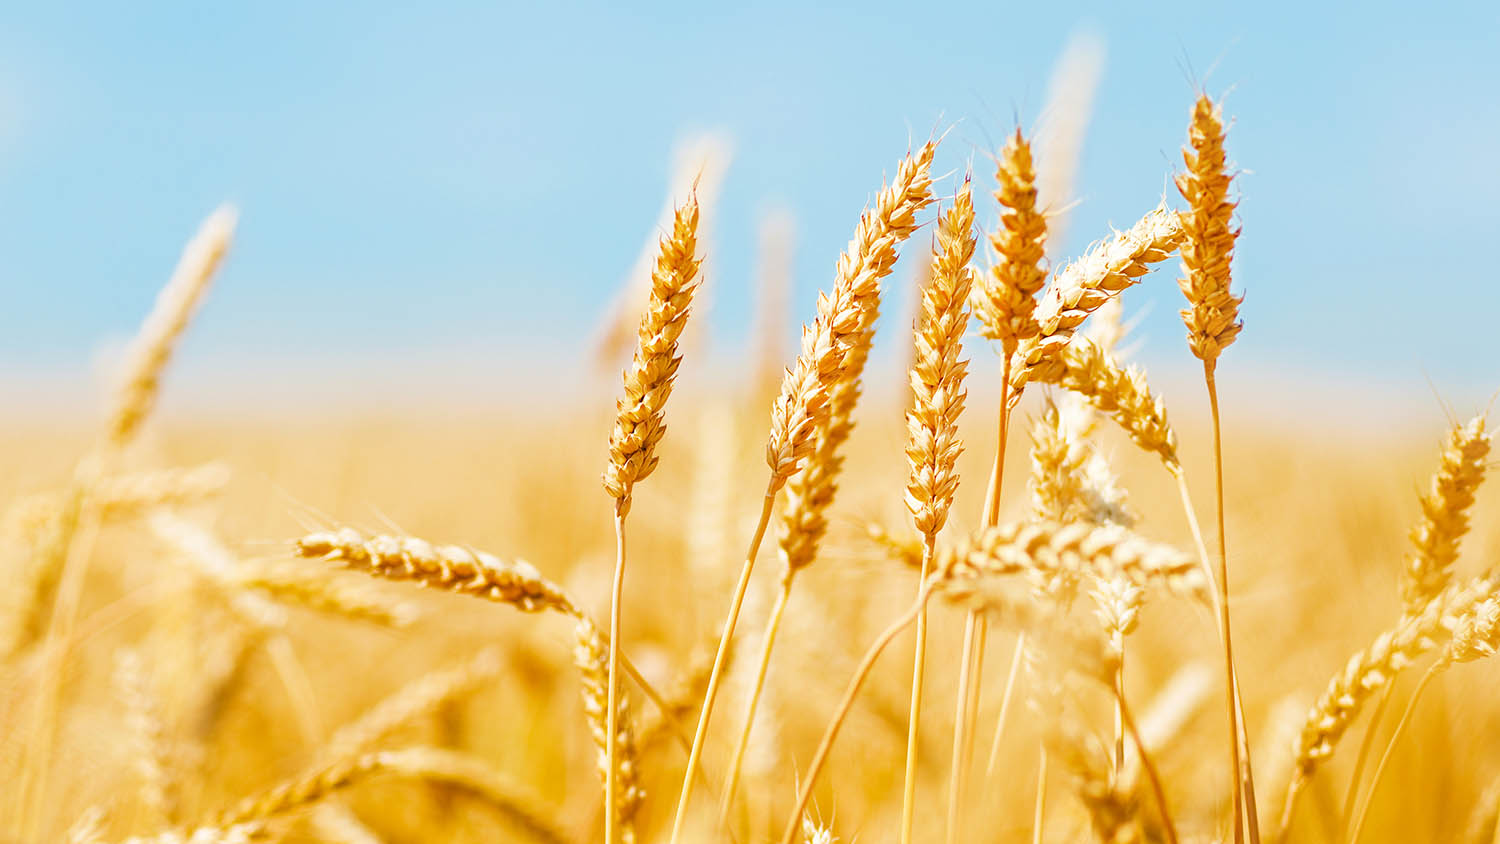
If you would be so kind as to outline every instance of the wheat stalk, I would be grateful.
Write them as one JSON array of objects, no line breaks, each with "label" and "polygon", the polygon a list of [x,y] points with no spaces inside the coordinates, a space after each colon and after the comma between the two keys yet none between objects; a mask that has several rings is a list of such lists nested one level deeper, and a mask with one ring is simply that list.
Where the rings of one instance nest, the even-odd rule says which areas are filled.
[{"label": "wheat stalk", "polygon": [[[906,413],[908,473],[905,503],[922,538],[919,584],[926,579],[931,567],[936,536],[946,522],[959,481],[956,462],[963,449],[956,424],[964,408],[967,360],[961,359],[962,341],[969,320],[968,301],[976,276],[971,264],[976,244],[971,184],[967,175],[947,213],[942,216],[933,253],[931,279],[922,291],[918,320],[914,328],[914,357],[909,379],[913,393],[912,408]],[[915,805],[917,749],[925,671],[927,620],[925,610],[918,615],[908,725],[901,836],[903,844],[911,842]]]},{"label": "wheat stalk", "polygon": [[[864,358],[849,352],[862,342],[867,344],[879,299],[880,281],[890,273],[896,259],[896,247],[916,230],[916,214],[930,203],[931,167],[937,143],[931,141],[901,161],[895,180],[878,193],[873,207],[865,210],[846,251],[839,258],[832,292],[820,295],[814,323],[804,328],[801,353],[793,366],[786,371],[780,394],[774,404],[766,454],[770,474],[760,512],[724,623],[694,736],[674,818],[670,844],[679,842],[694,787],[694,773],[702,750],[728,653],[758,551],[773,510],[777,492],[821,443],[830,444],[833,393],[840,383],[857,379]],[[851,412],[859,390],[843,392],[843,404]]]},{"label": "wheat stalk", "polygon": [[[615,813],[611,826],[618,829],[621,841],[630,844],[635,841],[634,821],[644,795],[639,779],[639,757],[627,699],[622,695],[611,696],[609,676],[610,648],[603,635],[591,621],[580,615],[575,630],[577,643],[574,652],[574,661],[582,677],[582,693],[585,712],[596,747],[601,780],[615,790],[606,801],[606,810]],[[607,715],[611,704],[615,710],[613,718]]]},{"label": "wheat stalk", "polygon": [[1230,730],[1230,771],[1236,784],[1232,800],[1234,841],[1244,840],[1243,824],[1248,822],[1253,844],[1259,844],[1258,823],[1249,755],[1240,763],[1243,739],[1228,604],[1229,587],[1223,493],[1224,480],[1219,403],[1215,375],[1218,357],[1243,329],[1237,313],[1242,299],[1231,293],[1231,260],[1238,232],[1230,223],[1236,205],[1227,198],[1232,177],[1227,169],[1224,145],[1225,135],[1220,108],[1206,95],[1200,95],[1194,106],[1184,159],[1187,169],[1174,180],[1189,209],[1181,215],[1183,237],[1179,248],[1184,274],[1179,284],[1190,306],[1180,312],[1188,331],[1189,348],[1202,362],[1211,411],[1214,444],[1219,563],[1217,575],[1219,623],[1225,665],[1227,711]]}]

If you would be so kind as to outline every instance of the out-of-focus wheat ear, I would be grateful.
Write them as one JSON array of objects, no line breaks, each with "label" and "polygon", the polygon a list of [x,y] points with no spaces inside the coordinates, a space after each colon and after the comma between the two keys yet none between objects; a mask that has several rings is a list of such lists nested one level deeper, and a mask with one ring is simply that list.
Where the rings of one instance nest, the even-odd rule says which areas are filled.
[{"label": "out-of-focus wheat ear", "polygon": [[757,403],[772,401],[780,384],[784,362],[792,337],[791,300],[794,284],[795,223],[789,211],[779,210],[764,214],[759,225],[755,293],[753,397]]},{"label": "out-of-focus wheat ear", "polygon": [[1037,187],[1047,215],[1049,256],[1064,245],[1081,153],[1106,52],[1103,38],[1088,32],[1075,32],[1068,39],[1052,70],[1043,107],[1040,113],[1035,134]]},{"label": "out-of-focus wheat ear", "polygon": [[1350,826],[1347,821],[1344,826],[1348,831],[1347,841],[1358,842],[1371,805],[1393,752],[1411,719],[1424,692],[1432,680],[1453,665],[1480,660],[1494,655],[1500,646],[1500,600],[1492,595],[1472,607],[1459,619],[1451,638],[1437,659],[1422,676],[1413,690],[1403,712],[1392,731],[1373,774],[1363,803]]},{"label": "out-of-focus wheat ear", "polygon": [[1418,657],[1449,642],[1453,632],[1473,609],[1496,595],[1497,585],[1494,574],[1485,574],[1467,583],[1448,586],[1417,614],[1404,616],[1394,628],[1381,634],[1366,648],[1353,654],[1340,672],[1336,674],[1306,717],[1297,744],[1294,772],[1283,808],[1281,831],[1283,840],[1294,813],[1297,797],[1324,761],[1331,757],[1338,742],[1361,711],[1363,706]]},{"label": "out-of-focus wheat ear", "polygon": [[1221,107],[1202,94],[1194,104],[1188,142],[1183,153],[1186,171],[1177,175],[1175,183],[1190,209],[1182,213],[1183,239],[1180,248],[1184,274],[1179,284],[1190,305],[1180,313],[1187,327],[1190,349],[1211,370],[1222,350],[1232,344],[1243,327],[1237,313],[1243,298],[1231,294],[1231,260],[1239,230],[1231,225],[1236,203],[1228,199],[1232,176],[1226,167],[1225,136]]},{"label": "out-of-focus wheat ear", "polygon": [[499,675],[502,666],[498,649],[489,647],[453,667],[435,670],[414,680],[370,708],[357,718],[336,730],[320,751],[320,757],[330,760],[353,757],[371,750],[398,730],[420,717],[435,711],[441,706],[467,696],[491,682]]},{"label": "out-of-focus wheat ear", "polygon": [[[660,211],[636,258],[602,317],[590,342],[593,362],[599,374],[611,376],[632,351],[641,314],[649,301],[652,284],[652,271],[660,254],[657,232],[670,229],[678,207],[691,194],[698,201],[701,210],[699,257],[709,261],[705,252],[711,241],[723,181],[733,157],[733,140],[723,133],[709,132],[681,138],[673,150],[667,189]],[[699,291],[697,311],[706,313],[706,291]]]},{"label": "out-of-focus wheat ear", "polygon": [[1059,271],[1034,312],[1038,331],[1018,344],[1010,370],[1010,402],[1018,401],[1026,384],[1032,381],[1046,382],[1055,377],[1063,351],[1087,317],[1107,303],[1116,300],[1121,291],[1137,283],[1154,265],[1163,261],[1177,248],[1183,236],[1179,216],[1160,204],[1129,229],[1097,243],[1082,257]]},{"label": "out-of-focus wheat ear", "polygon": [[170,826],[177,824],[179,805],[177,784],[172,773],[173,761],[168,746],[160,703],[153,689],[141,655],[137,650],[127,648],[117,651],[114,680],[127,724],[139,778],[141,801],[157,825]]},{"label": "out-of-focus wheat ear", "polygon": [[[890,274],[897,257],[897,247],[918,228],[917,214],[931,203],[931,169],[937,142],[931,141],[901,161],[895,180],[880,191],[873,207],[866,209],[845,252],[839,257],[833,289],[819,297],[816,319],[803,330],[801,353],[783,379],[781,392],[773,406],[771,432],[767,447],[767,461],[777,488],[795,472],[816,446],[816,438],[834,412],[835,387],[851,383],[841,401],[850,406],[858,397],[858,384],[878,311],[881,281]],[[856,352],[863,344],[866,354]]]},{"label": "out-of-focus wheat ear", "polygon": [[998,160],[996,176],[998,185],[995,195],[1003,209],[1000,224],[989,238],[997,257],[988,275],[976,288],[975,311],[981,322],[983,336],[1001,343],[1007,357],[1014,353],[1019,342],[1035,335],[1038,329],[1034,315],[1037,295],[1046,283],[1045,260],[1047,225],[1044,215],[1037,207],[1037,188],[1030,144],[1018,128],[1002,150]]},{"label": "out-of-focus wheat ear", "polygon": [[1431,480],[1428,490],[1420,499],[1423,516],[1410,535],[1414,549],[1408,556],[1402,573],[1400,588],[1405,613],[1416,613],[1447,586],[1451,577],[1451,568],[1458,555],[1460,543],[1469,528],[1468,512],[1473,505],[1476,492],[1483,480],[1493,435],[1486,428],[1487,418],[1482,414],[1451,429],[1441,457],[1440,467]]},{"label": "out-of-focus wheat ear", "polygon": [[238,587],[262,593],[283,603],[296,605],[333,616],[395,628],[405,627],[416,621],[421,612],[414,604],[395,600],[370,588],[368,581],[347,582],[344,578],[321,572],[310,573],[286,564],[267,564],[241,568],[235,579]]},{"label": "out-of-focus wheat ear", "polygon": [[609,459],[603,475],[603,485],[622,512],[628,512],[633,485],[651,474],[657,464],[656,447],[665,432],[664,411],[681,359],[677,352],[677,342],[686,324],[700,262],[696,255],[699,208],[695,194],[675,213],[671,233],[661,239],[659,255],[653,272],[650,298],[638,328],[638,344],[633,361],[624,374],[624,396],[617,401],[617,418],[609,440]]},{"label": "out-of-focus wheat ear", "polygon": [[1049,369],[1044,372],[1046,382],[1077,393],[1098,410],[1114,419],[1140,448],[1159,457],[1169,471],[1180,472],[1176,435],[1167,419],[1164,403],[1152,394],[1143,371],[1135,367],[1124,368],[1094,342],[1085,337],[1078,337],[1065,348],[1059,369]]},{"label": "out-of-focus wheat ear", "polygon": [[219,208],[207,218],[185,248],[174,273],[158,295],[152,310],[131,342],[105,428],[106,444],[112,448],[119,448],[129,443],[154,404],[161,376],[181,335],[198,308],[231,242],[237,219],[237,212],[228,205]]},{"label": "out-of-focus wheat ear", "polygon": [[[616,746],[613,753],[608,751],[609,732],[608,727],[610,646],[595,624],[580,615],[575,630],[577,642],[574,653],[574,661],[580,672],[582,683],[582,695],[585,711],[596,747],[601,780],[612,783],[617,792],[607,803],[612,804],[619,838],[627,844],[635,840],[634,821],[644,795],[638,775],[639,760],[628,700],[622,694],[617,697],[614,739]],[[607,776],[606,765],[615,765],[614,777]]]}]

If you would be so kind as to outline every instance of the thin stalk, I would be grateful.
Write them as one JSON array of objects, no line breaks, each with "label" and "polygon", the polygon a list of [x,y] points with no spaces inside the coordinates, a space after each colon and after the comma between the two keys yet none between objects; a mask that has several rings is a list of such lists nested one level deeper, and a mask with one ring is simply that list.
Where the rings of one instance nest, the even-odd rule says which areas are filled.
[{"label": "thin stalk", "polygon": [[1370,752],[1373,748],[1374,740],[1385,711],[1393,695],[1394,683],[1386,685],[1373,711],[1367,728],[1362,738],[1347,790],[1341,814],[1340,830],[1341,834],[1349,830],[1352,821],[1361,780]]},{"label": "thin stalk", "polygon": [[794,808],[790,815],[781,839],[781,844],[795,844],[803,815],[811,799],[813,789],[834,743],[858,693],[880,655],[895,637],[912,625],[923,609],[931,590],[924,586],[913,606],[888,627],[874,642],[861,660],[842,697],[809,765]]},{"label": "thin stalk", "polygon": [[1299,773],[1296,773],[1290,785],[1278,826],[1278,831],[1275,841],[1284,842],[1290,829],[1291,823],[1298,800],[1308,780]]},{"label": "thin stalk", "polygon": [[1230,741],[1230,768],[1235,784],[1232,796],[1234,839],[1237,844],[1244,841],[1244,804],[1243,785],[1245,777],[1241,765],[1241,746],[1231,628],[1228,605],[1229,597],[1224,498],[1224,480],[1220,415],[1213,362],[1206,360],[1204,364],[1204,375],[1211,408],[1215,467],[1216,510],[1218,533],[1218,569],[1219,613],[1221,622],[1226,683],[1226,699]]},{"label": "thin stalk", "polygon": [[[925,655],[928,632],[928,622],[926,609],[924,605],[919,611],[916,621],[916,640],[912,679],[912,689],[909,713],[900,844],[911,844],[914,818],[917,758],[920,718],[925,670]],[[924,538],[921,572],[918,590],[926,583],[932,567],[935,550],[935,534],[927,534]]]},{"label": "thin stalk", "polygon": [[772,652],[783,614],[791,593],[796,570],[789,568],[782,580],[782,586],[771,611],[763,638],[763,646],[756,676],[746,710],[741,732],[721,797],[719,820],[719,827],[725,827],[732,807],[758,704],[764,685]]},{"label": "thin stalk", "polygon": [[1167,837],[1168,844],[1177,844],[1178,836],[1169,811],[1164,791],[1159,773],[1142,740],[1131,712],[1125,701],[1123,694],[1116,694],[1120,714],[1136,747],[1142,766],[1146,773],[1155,797]]},{"label": "thin stalk", "polygon": [[1017,638],[1002,697],[986,771],[987,776],[993,775],[1003,736],[1025,646],[1025,632],[1019,632]]},{"label": "thin stalk", "polygon": [[1116,631],[1112,635],[1114,639],[1114,646],[1120,657],[1117,663],[1113,681],[1115,698],[1115,737],[1113,763],[1113,771],[1117,776],[1124,767],[1125,755],[1124,737],[1125,738],[1123,705],[1124,689],[1123,670],[1124,666],[1123,649],[1123,635]]},{"label": "thin stalk", "polygon": [[670,841],[675,844],[679,841],[695,781],[693,775],[701,755],[713,706],[724,671],[729,646],[748,586],[756,558],[774,507],[775,498],[780,486],[774,478],[768,483],[759,520],[750,542],[745,561],[725,622],[701,708],[681,788]]},{"label": "thin stalk", "polygon": [[946,844],[954,844],[958,839],[959,815],[965,796],[964,749],[969,737],[968,727],[975,669],[974,653],[979,636],[980,613],[971,609],[966,618],[963,649],[956,699],[955,726],[951,759],[949,798],[947,807]]},{"label": "thin stalk", "polygon": [[[984,641],[987,631],[987,622],[979,611],[971,610],[966,621],[959,685],[948,811],[947,844],[955,844],[959,833],[959,814],[967,792],[967,773],[972,761],[972,750],[982,679]],[[1001,390],[997,426],[997,447],[985,499],[983,527],[992,527],[998,524],[1009,422],[1009,388],[1012,355],[1008,349],[1003,352]]]},{"label": "thin stalk", "polygon": [[1039,747],[1036,790],[1034,801],[1032,836],[1032,844],[1041,844],[1043,832],[1046,807],[1046,792],[1048,756],[1045,743],[1041,743]]},{"label": "thin stalk", "polygon": [[1371,783],[1351,832],[1346,840],[1352,844],[1357,842],[1375,796],[1383,773],[1402,734],[1408,724],[1423,693],[1433,678],[1439,673],[1440,665],[1436,663],[1422,675],[1409,700],[1388,741],[1372,776]]},{"label": "thin stalk", "polygon": [[624,526],[625,520],[625,500],[617,501],[614,519],[617,549],[616,565],[614,570],[609,627],[609,660],[606,727],[605,814],[605,844],[614,844],[615,818],[615,783],[618,692],[618,673],[620,644],[620,622],[626,550]]}]

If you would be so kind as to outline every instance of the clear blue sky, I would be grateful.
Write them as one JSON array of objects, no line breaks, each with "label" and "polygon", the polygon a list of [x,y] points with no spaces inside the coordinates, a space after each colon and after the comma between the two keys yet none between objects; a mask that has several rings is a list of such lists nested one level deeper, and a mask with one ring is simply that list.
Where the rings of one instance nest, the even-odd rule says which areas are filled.
[{"label": "clear blue sky", "polygon": [[[1500,385],[1500,276],[1492,257],[1500,232],[1500,4],[1319,3],[1057,4],[687,4],[628,12],[641,4],[322,4],[267,3],[11,4],[0,20],[0,371],[82,370],[102,340],[130,333],[198,220],[226,198],[243,213],[237,248],[185,350],[204,367],[220,361],[275,379],[277,366],[369,358],[454,359],[501,377],[520,360],[503,350],[538,349],[528,367],[575,356],[655,222],[674,140],[692,129],[724,129],[735,139],[717,235],[715,329],[730,341],[744,335],[757,215],[772,204],[788,207],[798,220],[798,319],[806,316],[862,206],[914,136],[953,124],[941,170],[973,158],[987,181],[986,148],[1015,124],[1034,120],[1057,52],[1080,26],[1103,36],[1109,50],[1085,153],[1069,253],[1150,207],[1175,165],[1196,83],[1227,97],[1233,160],[1244,169],[1240,276],[1248,327],[1233,355],[1263,371],[1343,372],[1408,383],[1429,372],[1440,381]],[[1167,275],[1130,301],[1149,306],[1147,361],[1183,356],[1176,289]]]}]

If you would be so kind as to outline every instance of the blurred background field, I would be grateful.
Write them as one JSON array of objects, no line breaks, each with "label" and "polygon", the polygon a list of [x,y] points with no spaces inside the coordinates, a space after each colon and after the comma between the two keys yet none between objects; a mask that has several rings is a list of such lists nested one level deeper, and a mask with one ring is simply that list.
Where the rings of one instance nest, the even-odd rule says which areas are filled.
[{"label": "blurred background field", "polygon": [[[97,436],[125,348],[196,220],[226,198],[243,217],[231,253],[165,377],[157,410],[114,471],[222,465],[224,489],[174,510],[249,570],[306,572],[392,615],[378,623],[280,601],[273,626],[249,633],[232,600],[191,570],[148,512],[103,523],[90,541],[77,627],[60,653],[20,649],[0,666],[0,842],[98,844],[195,824],[320,762],[338,728],[433,670],[495,656],[477,688],[405,721],[376,745],[451,749],[478,763],[508,803],[420,777],[378,776],[266,833],[290,841],[598,841],[604,812],[568,620],[370,579],[291,554],[297,536],[335,527],[424,538],[531,562],[599,622],[607,617],[615,538],[599,477],[639,303],[630,295],[693,168],[703,169],[705,278],[655,475],[635,499],[622,642],[641,674],[663,692],[702,671],[758,508],[772,387],[859,214],[905,149],[943,134],[934,194],[945,201],[972,167],[982,232],[995,227],[990,158],[1018,123],[1029,131],[1071,108],[1085,117],[1048,256],[1054,268],[1173,193],[1188,104],[1200,88],[1225,97],[1243,237],[1233,265],[1248,327],[1221,367],[1235,648],[1266,828],[1275,828],[1298,730],[1332,675],[1400,617],[1398,575],[1448,428],[1491,406],[1500,344],[1482,322],[1500,303],[1483,250],[1500,224],[1500,171],[1486,142],[1500,127],[1497,9],[1479,2],[1423,10],[1377,4],[1359,14],[1275,4],[1068,9],[968,5],[924,12],[893,6],[614,9],[593,5],[231,9],[162,4],[76,13],[39,5],[0,16],[0,572],[24,584],[37,513],[53,513]],[[746,798],[728,835],[695,828],[693,840],[759,842],[777,834],[836,700],[868,643],[911,601],[917,573],[871,534],[915,537],[902,497],[913,303],[933,231],[924,225],[892,275],[827,541],[791,603],[746,767]],[[1500,841],[1497,666],[1480,661],[1437,676],[1375,793],[1361,842]],[[1227,790],[1215,622],[1208,609],[1166,599],[1145,607],[1124,678],[1187,841],[1222,841]],[[896,841],[913,644],[904,636],[880,662],[815,793],[813,816],[841,842]],[[1206,400],[1182,338],[1176,257],[1124,294],[1132,354],[1168,405],[1198,510],[1208,524],[1214,484]],[[983,772],[1014,636],[996,631],[988,653],[967,833],[978,841],[1027,841],[1032,828],[1040,715],[1018,703],[993,773]],[[916,828],[941,830],[963,617],[935,609]],[[978,528],[999,397],[1000,354],[972,335],[962,480],[946,537]],[[770,542],[762,553],[705,764],[718,785],[782,567]],[[1171,478],[1106,423],[1102,439],[1149,537],[1185,549],[1192,543]],[[633,690],[630,706],[656,736],[642,751],[642,840],[665,841],[685,756],[675,729]],[[1362,719],[1305,794],[1292,841],[1333,841]],[[1482,487],[1457,570],[1464,578],[1490,568],[1500,548],[1494,485]],[[1033,394],[1016,411],[1001,513],[1023,519]],[[1053,775],[1044,841],[1084,841],[1089,822],[1067,778]],[[31,612],[20,587],[0,592],[4,630]],[[1108,700],[1079,699],[1107,740]],[[170,817],[147,787],[172,782]],[[1420,672],[1406,671],[1392,700],[1404,703]]]}]

